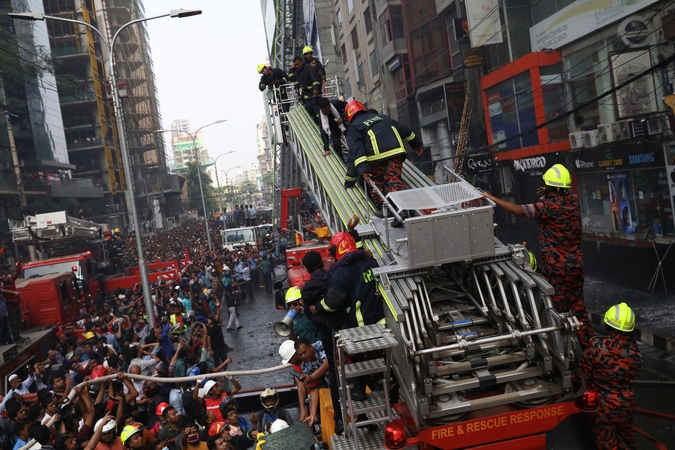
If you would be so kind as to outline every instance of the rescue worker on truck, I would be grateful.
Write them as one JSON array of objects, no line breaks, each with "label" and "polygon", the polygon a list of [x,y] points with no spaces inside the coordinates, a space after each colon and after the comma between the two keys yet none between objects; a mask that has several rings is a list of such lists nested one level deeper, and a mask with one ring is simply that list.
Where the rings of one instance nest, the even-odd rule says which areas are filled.
[{"label": "rescue worker on truck", "polygon": [[[383,114],[376,114],[368,113],[364,105],[357,100],[353,100],[346,105],[345,111],[347,120],[352,124],[346,134],[349,150],[344,187],[349,188],[354,186],[359,176],[372,181],[383,195],[406,189],[401,177],[403,164],[406,158],[406,152],[404,141],[408,142],[413,148],[417,155],[421,155],[423,151],[422,140],[408,127],[393,120]],[[378,217],[383,217],[382,206],[382,198],[369,186],[371,199],[380,210],[374,214]],[[400,227],[403,223],[394,218],[391,227]]]},{"label": "rescue worker on truck", "polygon": [[319,125],[319,112],[317,104],[318,99],[321,98],[321,79],[317,71],[310,65],[305,63],[302,57],[296,56],[293,62],[293,67],[290,71],[289,76],[289,80],[294,83],[296,92],[302,89],[301,101],[312,119]]},{"label": "rescue worker on truck", "polygon": [[608,337],[596,336],[590,339],[590,344],[585,350],[579,366],[584,370],[587,384],[598,392],[600,407],[599,411],[592,413],[592,429],[598,450],[635,449],[635,440],[633,426],[634,397],[633,388],[634,380],[641,368],[643,359],[637,343],[632,335],[635,325],[635,315],[627,303],[620,303],[609,308],[605,314],[604,321]]},{"label": "rescue worker on truck", "polygon": [[583,288],[584,280],[583,257],[581,245],[581,221],[578,197],[570,193],[572,177],[566,167],[561,164],[555,164],[544,173],[543,178],[545,186],[536,189],[541,201],[531,204],[521,205],[497,198],[488,192],[484,192],[483,196],[489,199],[510,214],[538,220],[540,250],[542,259],[541,272],[555,290],[552,300],[555,310],[559,312],[571,311],[581,324],[577,334],[582,348],[586,349],[594,333],[585,307]]},{"label": "rescue worker on truck", "polygon": [[325,69],[323,65],[319,59],[313,56],[313,48],[310,46],[305,46],[303,49],[303,54],[304,62],[309,65],[313,67],[317,72],[323,83],[325,81],[326,77]]}]

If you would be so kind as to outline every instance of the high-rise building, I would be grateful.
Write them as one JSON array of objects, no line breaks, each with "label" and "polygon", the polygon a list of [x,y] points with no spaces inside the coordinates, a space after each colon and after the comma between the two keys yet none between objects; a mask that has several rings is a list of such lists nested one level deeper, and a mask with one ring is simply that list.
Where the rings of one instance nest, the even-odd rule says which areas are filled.
[{"label": "high-rise building", "polygon": [[[59,100],[57,77],[51,56],[47,25],[43,22],[30,22],[11,19],[6,15],[0,17],[0,27],[2,31],[0,66],[0,148],[0,227],[5,228],[7,223],[6,218],[21,219],[23,213],[36,213],[66,209],[72,214],[79,214],[80,201],[103,197],[102,189],[94,187],[90,180],[81,180],[74,177],[72,172],[76,167],[70,163]],[[0,5],[3,11],[18,12],[45,12],[41,0],[18,2],[3,0]],[[63,198],[72,198],[69,202],[61,203]]]},{"label": "high-rise building", "polygon": [[187,169],[188,163],[195,163],[199,162],[202,166],[212,165],[201,131],[197,132],[194,143],[191,135],[192,129],[189,121],[185,119],[177,119],[172,122],[171,129],[171,141],[173,150],[174,162],[174,170],[183,171]]}]

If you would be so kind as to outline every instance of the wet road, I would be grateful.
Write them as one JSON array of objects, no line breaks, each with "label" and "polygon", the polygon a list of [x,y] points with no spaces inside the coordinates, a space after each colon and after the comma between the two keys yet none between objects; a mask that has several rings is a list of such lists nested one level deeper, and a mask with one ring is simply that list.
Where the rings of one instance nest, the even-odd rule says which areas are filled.
[{"label": "wet road", "polygon": [[[273,323],[283,319],[285,312],[275,309],[273,295],[265,293],[264,289],[255,289],[255,298],[245,300],[239,308],[239,319],[243,328],[229,333],[223,328],[226,342],[235,349],[228,355],[234,360],[228,370],[246,370],[267,368],[279,365],[278,348],[285,338],[278,336],[273,329]],[[650,386],[636,385],[636,407],[668,414],[675,416],[675,357],[646,345],[640,345],[645,361],[643,368],[638,378],[640,380],[669,382],[673,385],[666,384]],[[637,413],[635,417],[635,425],[664,444],[667,448],[675,450],[675,421]],[[260,390],[270,386],[291,385],[293,380],[288,369],[274,373],[251,376],[237,377],[244,390]],[[637,450],[651,450],[656,448],[648,438],[637,435]],[[223,311],[222,322],[227,324],[228,314]],[[284,278],[279,270],[278,279]]]}]

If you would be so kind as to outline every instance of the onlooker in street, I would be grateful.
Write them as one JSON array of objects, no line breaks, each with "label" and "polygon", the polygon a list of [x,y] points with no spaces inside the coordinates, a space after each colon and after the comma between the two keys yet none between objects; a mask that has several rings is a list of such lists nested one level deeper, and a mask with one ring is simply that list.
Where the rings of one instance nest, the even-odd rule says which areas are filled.
[{"label": "onlooker in street", "polygon": [[8,315],[9,314],[4,295],[0,292],[0,345],[9,345],[14,343],[12,336]]}]

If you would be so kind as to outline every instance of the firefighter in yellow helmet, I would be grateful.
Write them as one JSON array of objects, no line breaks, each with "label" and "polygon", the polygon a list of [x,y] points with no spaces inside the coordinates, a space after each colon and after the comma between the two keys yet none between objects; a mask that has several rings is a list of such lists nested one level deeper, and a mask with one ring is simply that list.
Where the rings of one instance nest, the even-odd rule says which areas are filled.
[{"label": "firefighter in yellow helmet", "polygon": [[570,192],[572,180],[569,171],[561,164],[555,164],[543,174],[544,185],[536,190],[541,199],[536,203],[521,205],[497,198],[486,191],[482,194],[508,213],[538,221],[541,259],[541,273],[553,287],[555,292],[552,298],[553,305],[556,311],[563,312],[571,311],[581,323],[578,335],[582,348],[586,348],[593,334],[588,314],[585,307],[583,288],[584,280],[583,257],[581,245],[581,218],[578,197]]},{"label": "firefighter in yellow helmet", "polygon": [[132,422],[131,424],[125,426],[123,430],[120,435],[120,438],[125,448],[133,450],[139,450],[143,448],[143,431],[146,427],[140,423],[136,422]]},{"label": "firefighter in yellow helmet", "polygon": [[303,49],[303,56],[306,64],[310,65],[316,70],[320,77],[323,83],[325,81],[326,77],[325,69],[321,61],[313,55],[314,49],[310,46],[305,46]]},{"label": "firefighter in yellow helmet", "polygon": [[632,335],[636,320],[634,312],[627,304],[622,302],[609,308],[605,314],[604,321],[608,336],[602,337],[596,336],[590,340],[590,344],[585,350],[580,364],[586,378],[587,386],[595,389],[598,393],[600,408],[596,413],[592,413],[592,427],[597,449],[601,450],[626,449],[635,449],[633,425],[633,416],[634,404],[633,383],[644,362],[637,343]]}]

